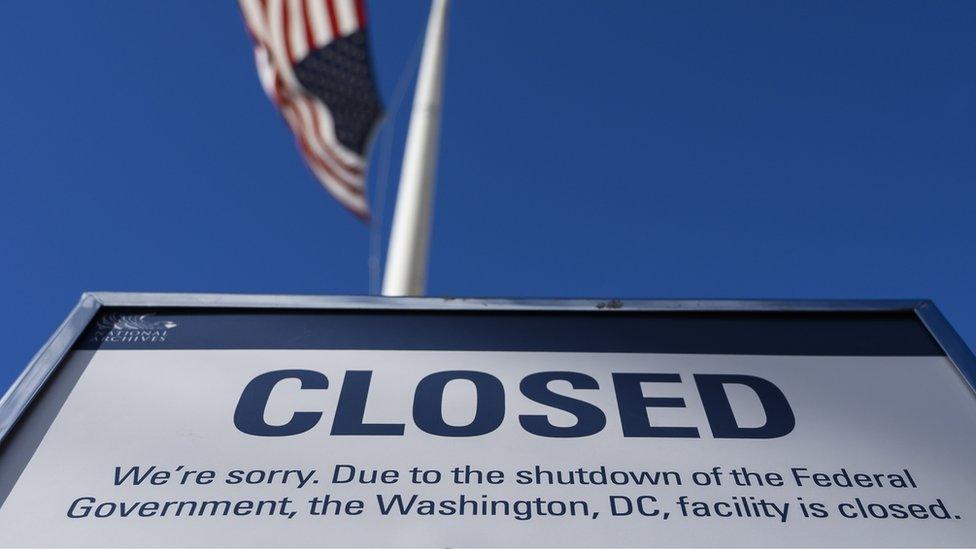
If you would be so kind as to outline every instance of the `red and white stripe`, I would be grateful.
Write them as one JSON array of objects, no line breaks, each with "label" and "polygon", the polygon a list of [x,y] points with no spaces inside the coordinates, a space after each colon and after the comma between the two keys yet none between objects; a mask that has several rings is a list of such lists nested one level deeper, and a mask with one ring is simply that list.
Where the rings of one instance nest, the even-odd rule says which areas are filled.
[{"label": "red and white stripe", "polygon": [[365,11],[362,0],[239,0],[246,25],[255,45],[255,57],[262,86],[278,108],[296,137],[297,144],[307,164],[320,182],[337,200],[361,218],[369,218],[369,208],[365,193],[365,159],[341,144],[335,136],[333,119],[327,107],[300,85],[292,67],[312,50],[324,47],[336,37],[346,36],[365,26]]}]

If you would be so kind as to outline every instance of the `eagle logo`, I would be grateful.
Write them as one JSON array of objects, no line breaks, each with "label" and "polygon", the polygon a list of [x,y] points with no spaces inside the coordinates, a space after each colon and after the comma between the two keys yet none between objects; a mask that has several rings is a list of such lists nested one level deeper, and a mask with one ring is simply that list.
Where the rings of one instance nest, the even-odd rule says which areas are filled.
[{"label": "eagle logo", "polygon": [[109,314],[101,318],[97,324],[97,330],[100,334],[116,330],[157,331],[173,329],[177,327],[178,323],[170,320],[158,319],[151,313],[141,315]]}]

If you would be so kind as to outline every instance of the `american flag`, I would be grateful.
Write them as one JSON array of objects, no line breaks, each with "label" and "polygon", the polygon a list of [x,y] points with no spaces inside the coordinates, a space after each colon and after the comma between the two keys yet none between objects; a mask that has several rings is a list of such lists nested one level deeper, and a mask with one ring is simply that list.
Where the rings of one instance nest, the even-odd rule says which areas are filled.
[{"label": "american flag", "polygon": [[382,109],[373,77],[366,32],[366,14],[363,0],[239,0],[247,29],[254,42],[255,57],[261,84],[295,135],[298,147],[307,164],[320,182],[339,202],[361,218],[369,218],[369,208],[365,190],[366,151],[372,132],[382,115]]}]

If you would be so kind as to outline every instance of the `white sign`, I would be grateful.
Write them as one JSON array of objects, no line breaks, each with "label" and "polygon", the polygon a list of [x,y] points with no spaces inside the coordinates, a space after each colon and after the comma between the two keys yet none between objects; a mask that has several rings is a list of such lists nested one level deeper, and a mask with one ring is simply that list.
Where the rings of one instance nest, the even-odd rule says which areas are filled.
[{"label": "white sign", "polygon": [[976,544],[976,399],[946,357],[843,357],[472,351],[269,350],[97,350],[0,509],[0,546],[484,547],[803,546],[955,546]]}]

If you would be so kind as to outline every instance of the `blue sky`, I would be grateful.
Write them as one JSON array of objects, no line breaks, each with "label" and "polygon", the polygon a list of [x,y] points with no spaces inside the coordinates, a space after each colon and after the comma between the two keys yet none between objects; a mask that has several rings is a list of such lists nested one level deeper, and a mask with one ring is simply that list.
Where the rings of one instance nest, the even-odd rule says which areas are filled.
[{"label": "blue sky", "polygon": [[[973,287],[976,174],[976,2],[705,2],[457,1],[451,10],[443,124],[429,281],[431,295],[556,297],[933,298],[970,344],[976,344],[976,294]],[[0,388],[8,385],[85,290],[367,294],[369,231],[328,197],[302,164],[287,129],[260,90],[243,24],[233,2],[7,2],[0,3],[0,178],[0,277],[8,311],[0,335]],[[370,0],[374,56],[381,91],[386,104],[424,26],[428,2]],[[389,224],[408,108],[394,115],[391,184],[385,211]],[[375,164],[369,183],[375,190],[379,171]]]}]

